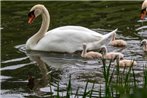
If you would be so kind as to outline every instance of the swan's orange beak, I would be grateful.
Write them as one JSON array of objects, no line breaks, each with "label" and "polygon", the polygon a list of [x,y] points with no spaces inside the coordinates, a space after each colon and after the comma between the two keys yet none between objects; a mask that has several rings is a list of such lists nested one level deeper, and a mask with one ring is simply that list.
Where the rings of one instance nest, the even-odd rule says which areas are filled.
[{"label": "swan's orange beak", "polygon": [[28,23],[31,24],[32,24],[32,23],[35,18],[34,14],[33,16],[32,14],[30,17],[29,15]]},{"label": "swan's orange beak", "polygon": [[141,15],[140,17],[143,21],[147,13],[145,8],[145,11],[144,8],[141,12]]},{"label": "swan's orange beak", "polygon": [[34,11],[30,11],[32,12],[29,12],[28,17],[29,18],[28,21],[29,24],[33,24],[32,23],[35,18],[35,16]]}]

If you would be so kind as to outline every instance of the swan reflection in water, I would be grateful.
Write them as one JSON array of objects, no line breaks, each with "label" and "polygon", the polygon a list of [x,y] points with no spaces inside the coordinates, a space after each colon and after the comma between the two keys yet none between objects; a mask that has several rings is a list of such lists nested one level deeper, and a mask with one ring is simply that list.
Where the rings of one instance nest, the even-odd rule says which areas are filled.
[{"label": "swan reflection in water", "polygon": [[[86,60],[80,57],[80,54],[82,53],[72,54],[54,53],[43,52],[33,51],[27,51],[27,54],[30,58],[30,60],[34,61],[38,64],[37,65],[39,68],[42,75],[42,79],[38,80],[40,81],[45,85],[41,85],[41,87],[38,81],[38,84],[36,86],[37,89],[50,86],[50,83],[54,89],[51,89],[56,91],[57,85],[59,82],[60,90],[66,90],[66,86],[67,87],[70,75],[71,75],[72,85],[72,89],[76,91],[77,88],[81,88],[84,89],[85,85],[88,80],[95,81],[96,81],[99,83],[104,83],[104,81],[102,71],[102,65],[101,60]],[[93,83],[89,83],[89,90],[92,86]],[[96,84],[98,85],[94,87],[100,86],[100,84]],[[50,90],[49,88],[48,90]]]},{"label": "swan reflection in water", "polygon": [[31,61],[35,61],[37,66],[40,70],[39,72],[41,73],[41,78],[38,79],[36,76],[33,76],[33,72],[29,72],[28,75],[28,81],[27,85],[30,90],[30,91],[34,91],[37,95],[40,95],[44,93],[40,91],[40,88],[44,87],[48,85],[50,80],[50,74],[48,74],[49,70],[46,65],[41,59],[39,55],[27,54],[29,57]]}]

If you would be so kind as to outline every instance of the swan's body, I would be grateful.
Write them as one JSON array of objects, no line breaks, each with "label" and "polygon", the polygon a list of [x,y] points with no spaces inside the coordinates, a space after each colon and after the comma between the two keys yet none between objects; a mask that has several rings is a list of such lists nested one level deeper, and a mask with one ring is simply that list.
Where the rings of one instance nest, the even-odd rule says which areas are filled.
[{"label": "swan's body", "polygon": [[118,52],[107,52],[107,47],[106,46],[102,46],[101,49],[103,56],[104,59],[115,60],[118,55],[119,57],[119,58],[123,59],[124,57],[124,56],[122,53]]},{"label": "swan's body", "polygon": [[50,21],[50,17],[47,9],[42,5],[38,4],[38,5],[33,6],[28,15],[29,15],[29,19],[28,23],[30,23],[31,24],[34,19],[35,18],[40,15],[42,15],[42,24],[40,30],[34,35],[30,38],[28,40],[26,43],[26,48],[29,50],[49,51],[58,52],[65,52],[72,53],[76,51],[80,51],[83,49],[82,46],[83,43],[87,43],[87,48],[88,50],[92,50],[97,49],[102,45],[109,42],[111,37],[117,30],[115,30],[105,35],[103,35],[91,30],[84,27],[78,26],[65,26],[56,28],[47,32],[49,25]]},{"label": "swan's body", "polygon": [[145,39],[141,41],[141,46],[142,46],[144,51],[147,52],[147,39]]},{"label": "swan's body", "polygon": [[[137,65],[137,62],[132,60],[122,59],[124,60],[119,60],[119,66],[122,67],[129,67],[133,65]],[[114,64],[117,65],[117,64],[118,63]]]},{"label": "swan's body", "polygon": [[144,19],[147,13],[147,0],[143,0],[145,1],[142,3],[141,10],[141,17],[139,18]]},{"label": "swan's body", "polygon": [[111,41],[110,40],[110,45],[114,46],[115,47],[123,47],[127,46],[127,42],[123,40],[119,39],[116,40],[115,38],[116,34],[114,34]]},{"label": "swan's body", "polygon": [[102,54],[97,52],[92,51],[88,52],[87,53],[87,49],[86,44],[83,44],[83,50],[81,54],[81,57],[89,59],[97,59],[102,58]]}]

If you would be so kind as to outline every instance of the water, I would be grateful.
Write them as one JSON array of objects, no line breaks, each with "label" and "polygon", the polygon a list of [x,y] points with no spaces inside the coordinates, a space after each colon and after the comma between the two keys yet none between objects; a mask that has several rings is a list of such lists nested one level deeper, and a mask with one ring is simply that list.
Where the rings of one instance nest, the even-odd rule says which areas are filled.
[{"label": "water", "polygon": [[[32,6],[39,3],[43,4],[47,7],[49,11],[51,16],[51,20],[50,29],[61,26],[68,25],[78,25],[87,27],[98,32],[105,33],[114,29],[118,27],[117,37],[126,40],[129,45],[125,48],[116,48],[108,45],[109,51],[115,50],[116,51],[120,51],[124,54],[126,59],[133,59],[137,61],[137,66],[132,67],[135,69],[135,73],[140,84],[142,83],[143,71],[143,67],[147,65],[147,54],[143,52],[142,48],[140,46],[140,41],[145,38],[147,38],[147,31],[145,27],[146,22],[142,23],[139,19],[140,7],[142,2],[134,1],[123,1],[119,2],[113,1],[106,1],[100,2],[96,1],[88,2],[72,2],[63,1],[61,2],[57,1],[55,2],[51,1],[45,2],[24,2],[20,1],[6,2],[2,1],[2,17],[1,15],[2,22],[1,26],[2,36],[2,40],[1,69],[1,96],[4,98],[21,98],[34,96],[35,97],[46,97],[50,92],[50,88],[52,88],[52,92],[56,93],[58,81],[62,91],[65,91],[69,79],[69,75],[71,75],[72,85],[73,90],[76,90],[79,86],[81,94],[83,91],[87,81],[89,81],[88,90],[92,87],[93,82],[96,82],[95,89],[98,89],[101,85],[103,89],[104,82],[102,70],[102,64],[100,60],[85,60],[80,57],[80,53],[74,54],[69,54],[51,53],[31,51],[27,52],[25,50],[25,43],[29,37],[33,35],[39,29],[41,22],[41,18],[36,19],[32,25],[27,25],[27,15],[29,11]],[[28,80],[28,74],[31,74],[35,79],[35,84],[33,92],[29,90],[27,86]],[[116,66],[112,65],[112,69]],[[93,94],[97,96],[97,93]]]}]

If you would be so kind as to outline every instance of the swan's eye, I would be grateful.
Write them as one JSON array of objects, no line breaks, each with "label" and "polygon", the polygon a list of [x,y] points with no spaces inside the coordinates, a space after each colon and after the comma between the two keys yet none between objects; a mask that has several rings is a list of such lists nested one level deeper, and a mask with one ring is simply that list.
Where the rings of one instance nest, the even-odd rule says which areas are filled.
[{"label": "swan's eye", "polygon": [[34,13],[34,11],[30,11],[32,12],[29,12],[28,17],[35,16]]}]

